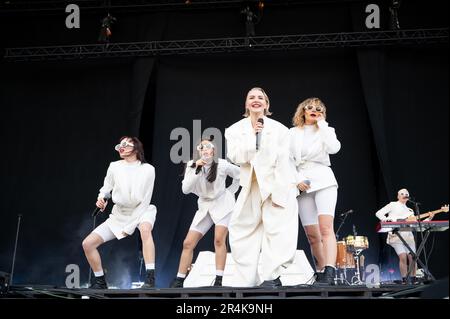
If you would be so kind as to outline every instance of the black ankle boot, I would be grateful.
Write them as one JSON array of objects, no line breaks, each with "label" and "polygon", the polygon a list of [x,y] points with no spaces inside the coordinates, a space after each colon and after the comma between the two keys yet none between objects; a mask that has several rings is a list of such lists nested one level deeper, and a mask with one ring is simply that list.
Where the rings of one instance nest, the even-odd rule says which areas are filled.
[{"label": "black ankle boot", "polygon": [[259,287],[264,288],[277,288],[282,286],[282,283],[279,276],[278,278],[277,278],[273,280],[269,280],[265,281],[261,284],[260,283]]},{"label": "black ankle boot", "polygon": [[89,288],[92,289],[108,289],[108,288],[104,274],[103,276],[98,277],[94,277],[94,278],[93,282]]},{"label": "black ankle boot", "polygon": [[223,276],[216,275],[215,282],[214,281],[214,286],[222,286],[222,282]]},{"label": "black ankle boot", "polygon": [[172,282],[170,286],[170,288],[183,288],[183,285],[185,278],[176,277]]},{"label": "black ankle boot", "polygon": [[324,271],[321,276],[318,276],[318,278],[314,284],[317,285],[334,285],[335,283],[335,279],[336,271],[334,267],[329,266],[325,266]]},{"label": "black ankle boot", "polygon": [[322,272],[315,272],[315,281],[319,281],[322,280],[324,273]]},{"label": "black ankle boot", "polygon": [[155,286],[155,270],[153,269],[151,270],[147,270],[146,273],[146,278],[143,286],[142,287],[143,289],[154,288]]}]

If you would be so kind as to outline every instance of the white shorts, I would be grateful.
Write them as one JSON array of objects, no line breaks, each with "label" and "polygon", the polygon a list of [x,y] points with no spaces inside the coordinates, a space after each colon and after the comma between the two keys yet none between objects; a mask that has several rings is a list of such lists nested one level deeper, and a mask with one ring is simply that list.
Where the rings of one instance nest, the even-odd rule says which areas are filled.
[{"label": "white shorts", "polygon": [[[395,251],[397,255],[399,255],[403,253],[410,254],[410,252],[408,248],[402,243],[393,243],[395,244],[390,244],[390,245]],[[416,253],[416,250],[415,245],[409,245],[409,246],[414,253]]]},{"label": "white shorts", "polygon": [[[196,231],[202,234],[203,235],[205,235],[212,226],[214,223],[209,213],[195,226],[194,227],[191,223],[190,230]],[[215,224],[217,225],[215,226],[223,226],[228,228],[229,223],[232,213],[231,215],[231,212],[228,214]]]},{"label": "white shorts", "polygon": [[337,186],[331,186],[314,192],[308,193],[304,192],[299,196],[297,197],[298,203],[298,212],[303,226],[314,225],[318,225],[318,215],[329,215],[334,217],[337,200]]},{"label": "white shorts", "polygon": [[[104,222],[101,224],[92,231],[92,232],[97,234],[98,235],[102,238],[104,242],[107,242],[111,240],[116,238],[116,237],[106,222]],[[138,226],[138,228],[140,224],[145,222],[149,222],[153,226],[150,219],[148,220],[145,218],[143,218],[141,222]]]}]

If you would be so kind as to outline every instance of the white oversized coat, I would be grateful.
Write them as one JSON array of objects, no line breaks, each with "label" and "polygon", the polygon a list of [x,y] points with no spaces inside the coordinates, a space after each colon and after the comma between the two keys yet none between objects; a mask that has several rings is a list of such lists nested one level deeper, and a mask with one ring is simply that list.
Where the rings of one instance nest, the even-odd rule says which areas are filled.
[{"label": "white oversized coat", "polygon": [[[234,163],[240,166],[240,185],[248,190],[251,186],[253,170],[257,179],[263,203],[270,195],[272,201],[276,204],[286,208],[289,202],[289,197],[292,196],[292,192],[297,192],[296,187],[295,169],[292,162],[289,157],[289,141],[288,128],[278,122],[264,116],[264,128],[261,133],[261,145],[260,150],[256,151],[256,137],[251,123],[251,119],[248,117],[239,121],[226,129],[225,134],[227,142],[227,157]],[[236,207],[235,211],[240,211],[241,207]],[[243,204],[243,200],[238,202]]]}]

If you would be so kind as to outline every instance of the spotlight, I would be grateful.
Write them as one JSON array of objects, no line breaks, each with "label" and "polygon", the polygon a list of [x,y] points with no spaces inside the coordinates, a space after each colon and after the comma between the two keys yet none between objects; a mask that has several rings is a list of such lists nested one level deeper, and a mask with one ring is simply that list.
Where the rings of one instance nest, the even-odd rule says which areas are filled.
[{"label": "spotlight", "polygon": [[390,14],[390,29],[393,30],[399,30],[400,28],[398,16],[398,10],[400,6],[401,2],[401,0],[392,0],[391,4],[389,8]]},{"label": "spotlight", "polygon": [[241,9],[241,14],[245,16],[246,28],[246,37],[254,37],[255,35],[255,21],[256,21],[258,17],[251,9],[249,5],[247,5],[242,11]]},{"label": "spotlight", "polygon": [[104,19],[103,17],[101,27],[100,34],[98,40],[99,42],[104,43],[108,43],[112,35],[112,31],[111,28],[112,24],[116,22],[118,20],[109,13],[108,14]]},{"label": "spotlight", "polygon": [[10,274],[2,271],[0,271],[0,295],[3,294],[4,294],[8,291],[8,287],[10,278]]},{"label": "spotlight", "polygon": [[259,1],[258,6],[258,7],[261,12],[264,8],[264,4],[265,6],[264,1]]}]

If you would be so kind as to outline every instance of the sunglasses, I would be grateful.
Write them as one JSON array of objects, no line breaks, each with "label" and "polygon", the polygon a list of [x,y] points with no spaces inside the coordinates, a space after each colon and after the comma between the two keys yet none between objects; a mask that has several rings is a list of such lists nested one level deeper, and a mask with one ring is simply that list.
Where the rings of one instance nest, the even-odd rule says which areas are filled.
[{"label": "sunglasses", "polygon": [[203,144],[199,144],[197,147],[197,150],[200,151],[204,150],[205,149],[207,150],[215,148],[213,147],[215,146],[211,143],[207,143]]},{"label": "sunglasses", "polygon": [[315,111],[318,112],[323,112],[324,110],[325,109],[321,106],[318,106],[308,105],[304,107],[305,110],[312,111],[315,107]]},{"label": "sunglasses", "polygon": [[126,141],[122,141],[121,143],[116,145],[115,148],[116,151],[119,151],[119,149],[129,147],[134,147],[134,144],[130,143]]},{"label": "sunglasses", "polygon": [[399,193],[400,196],[404,196],[409,197],[409,194],[407,193]]}]

